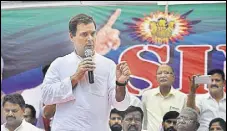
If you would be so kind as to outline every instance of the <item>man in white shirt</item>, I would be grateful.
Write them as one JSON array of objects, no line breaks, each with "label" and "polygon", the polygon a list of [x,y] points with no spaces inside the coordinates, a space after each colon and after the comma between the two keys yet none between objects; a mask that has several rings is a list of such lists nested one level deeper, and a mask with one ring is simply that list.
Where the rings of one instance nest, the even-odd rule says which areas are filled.
[{"label": "man in white shirt", "polygon": [[133,94],[129,94],[130,98],[130,105],[137,107],[140,107],[143,111],[143,108],[142,101],[137,97]]},{"label": "man in white shirt", "polygon": [[142,96],[143,109],[144,113],[144,119],[143,128],[144,130],[153,131],[159,131],[162,127],[162,119],[165,114],[170,111],[175,111],[179,112],[185,107],[187,98],[185,94],[173,88],[172,85],[174,81],[175,78],[173,69],[168,65],[164,64],[163,64],[158,67],[156,75],[159,86],[158,88],[150,89],[144,92]]},{"label": "man in white shirt", "polygon": [[[62,131],[60,130],[69,131],[107,131],[109,128],[108,121],[108,117],[112,106],[119,110],[126,110],[130,103],[130,99],[127,91],[125,87],[131,73],[126,62],[121,62],[116,66],[114,62],[94,52],[96,41],[96,27],[95,23],[91,17],[84,14],[79,14],[71,19],[69,23],[69,32],[70,38],[75,47],[75,51],[63,57],[57,58],[50,66],[45,77],[42,88],[42,97],[45,105],[51,105],[56,104],[56,110],[51,127],[53,131]],[[94,83],[89,83],[87,71],[93,71],[94,75]],[[119,9],[116,15],[112,16],[107,24],[109,27],[113,24],[119,14]],[[85,57],[85,50],[88,48],[92,50],[92,57]]]},{"label": "man in white shirt", "polygon": [[210,121],[215,118],[217,118],[219,117],[225,120],[226,120],[226,93],[224,92],[224,88],[226,85],[225,79],[225,75],[223,71],[219,69],[214,69],[210,71],[209,70],[208,75],[211,75],[211,84],[208,85],[208,87],[209,93],[205,94],[198,100],[195,100],[196,95],[196,91],[198,87],[198,84],[195,84],[194,80],[195,76],[194,75],[192,79],[190,79],[191,84],[190,91],[188,98],[187,106],[197,110],[198,113],[200,117],[199,121],[200,125],[198,131],[208,131]]},{"label": "man in white shirt", "polygon": [[3,103],[3,107],[4,115],[6,119],[6,123],[2,125],[1,126],[1,131],[42,131],[42,130],[25,121],[23,117],[25,108],[25,102],[23,98],[20,94],[11,94],[13,95],[8,95],[4,96]]}]

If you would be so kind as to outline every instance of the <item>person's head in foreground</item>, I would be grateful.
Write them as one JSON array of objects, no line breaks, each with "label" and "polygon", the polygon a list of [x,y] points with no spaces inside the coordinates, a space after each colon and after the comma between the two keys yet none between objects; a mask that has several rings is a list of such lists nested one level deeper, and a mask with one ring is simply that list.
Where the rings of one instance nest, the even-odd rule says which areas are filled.
[{"label": "person's head in foreground", "polygon": [[141,131],[142,129],[143,113],[142,109],[140,107],[130,106],[129,106],[125,112],[124,110],[123,124],[122,122],[123,127],[123,131]]},{"label": "person's head in foreground", "polygon": [[170,111],[166,113],[163,118],[162,126],[164,131],[176,131],[176,128],[177,118],[179,115],[180,114],[176,111]]},{"label": "person's head in foreground", "polygon": [[225,120],[224,120],[221,118],[216,118],[212,120],[209,125],[209,131],[226,131],[226,124]]},{"label": "person's head in foreground", "polygon": [[112,109],[110,113],[109,124],[111,131],[121,131],[122,129],[122,118],[123,120],[122,112],[117,110],[115,107],[114,109]]},{"label": "person's head in foreground", "polygon": [[198,129],[200,125],[198,121],[198,115],[197,111],[191,108],[187,107],[183,109],[177,119],[176,128],[177,131],[197,131],[197,129]]},{"label": "person's head in foreground", "polygon": [[19,126],[21,125],[23,118],[25,107],[25,102],[23,98],[20,94],[12,94],[8,95],[5,95],[5,96],[3,100],[3,110],[4,114],[3,112],[5,119],[6,117],[6,124],[5,126],[9,129],[15,129]]}]

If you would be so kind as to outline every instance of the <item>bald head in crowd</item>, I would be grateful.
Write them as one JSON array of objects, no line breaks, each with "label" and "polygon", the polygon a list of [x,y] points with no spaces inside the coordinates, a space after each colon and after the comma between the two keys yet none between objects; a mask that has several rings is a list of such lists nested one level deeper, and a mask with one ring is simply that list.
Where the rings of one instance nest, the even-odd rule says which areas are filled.
[{"label": "bald head in crowd", "polygon": [[183,109],[177,119],[176,127],[177,131],[197,131],[197,129],[198,129],[200,125],[198,121],[198,118],[199,116],[196,110],[192,108],[187,107]]}]

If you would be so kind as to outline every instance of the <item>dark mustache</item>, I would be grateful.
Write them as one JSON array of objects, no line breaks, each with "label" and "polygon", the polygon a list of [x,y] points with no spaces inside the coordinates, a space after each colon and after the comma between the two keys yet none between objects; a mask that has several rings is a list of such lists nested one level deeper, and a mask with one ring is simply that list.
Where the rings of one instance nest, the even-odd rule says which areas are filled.
[{"label": "dark mustache", "polygon": [[216,85],[211,85],[212,88],[215,88],[213,87],[218,88],[218,86]]}]

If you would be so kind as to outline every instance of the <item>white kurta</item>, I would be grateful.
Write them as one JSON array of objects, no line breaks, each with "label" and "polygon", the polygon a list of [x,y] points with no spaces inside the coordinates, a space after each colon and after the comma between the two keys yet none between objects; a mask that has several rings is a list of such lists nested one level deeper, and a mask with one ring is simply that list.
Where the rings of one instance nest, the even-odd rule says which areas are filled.
[{"label": "white kurta", "polygon": [[117,102],[115,97],[116,91],[116,65],[113,61],[98,54],[95,54],[94,61],[96,65],[96,69],[94,71],[94,79],[95,83],[91,84],[89,82],[87,72],[80,82],[78,82],[77,86],[72,91],[72,86],[70,76],[76,73],[77,68],[79,64],[83,59],[74,52],[63,57],[57,58],[51,65],[48,70],[43,83],[42,90],[42,96],[44,104],[48,105],[53,104],[57,104],[55,114],[52,125],[52,131],[108,131],[109,127],[108,122],[109,114],[111,109],[111,105],[119,110],[126,110],[130,103],[130,98],[127,91],[125,97],[123,101]]},{"label": "white kurta", "polygon": [[[14,131],[45,131],[41,129],[40,129],[29,123],[24,120],[23,120],[20,126],[15,129]],[[5,126],[6,122],[5,124],[1,125],[1,131],[9,131]]]}]

